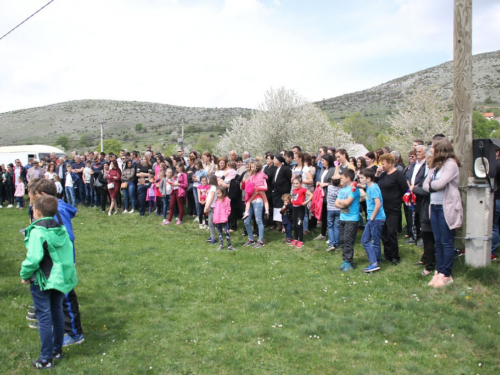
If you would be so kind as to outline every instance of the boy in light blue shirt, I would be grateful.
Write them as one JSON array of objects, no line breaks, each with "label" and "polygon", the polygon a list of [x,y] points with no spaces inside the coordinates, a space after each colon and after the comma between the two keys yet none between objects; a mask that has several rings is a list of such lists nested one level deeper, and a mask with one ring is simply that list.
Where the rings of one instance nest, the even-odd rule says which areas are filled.
[{"label": "boy in light blue shirt", "polygon": [[381,246],[380,244],[382,229],[385,223],[386,216],[383,207],[383,198],[379,186],[373,182],[375,175],[374,169],[366,168],[359,173],[359,180],[361,185],[366,185],[367,222],[361,240],[367,255],[369,262],[369,266],[362,271],[368,273],[374,272],[380,269],[381,251]]},{"label": "boy in light blue shirt", "polygon": [[353,269],[354,244],[357,234],[357,229],[359,218],[359,205],[360,193],[356,186],[352,184],[356,173],[351,169],[347,169],[341,173],[341,179],[343,187],[340,191],[334,206],[340,209],[340,229],[339,233],[340,239],[340,244],[343,256],[343,263],[339,269],[346,272]]}]

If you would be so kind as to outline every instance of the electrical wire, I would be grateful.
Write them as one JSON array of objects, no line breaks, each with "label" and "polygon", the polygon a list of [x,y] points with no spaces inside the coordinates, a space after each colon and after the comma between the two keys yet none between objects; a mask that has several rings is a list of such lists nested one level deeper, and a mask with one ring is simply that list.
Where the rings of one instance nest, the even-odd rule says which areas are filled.
[{"label": "electrical wire", "polygon": [[0,38],[1,41],[4,38],[16,29],[27,21],[54,1],[55,0],[51,0],[41,8],[27,18],[19,24],[9,31],[4,35],[1,37]]}]

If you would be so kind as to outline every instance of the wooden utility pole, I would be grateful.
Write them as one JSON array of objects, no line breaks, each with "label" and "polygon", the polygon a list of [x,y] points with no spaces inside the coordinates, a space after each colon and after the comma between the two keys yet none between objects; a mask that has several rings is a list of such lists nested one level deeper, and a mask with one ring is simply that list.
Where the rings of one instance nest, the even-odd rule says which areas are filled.
[{"label": "wooden utility pole", "polygon": [[[454,0],[454,106],[453,119],[454,127],[453,132],[454,150],[462,165],[460,169],[459,182],[460,187],[468,185],[468,178],[472,176],[472,167],[473,163],[472,150],[473,137],[472,128],[473,109],[472,100],[472,0]],[[464,212],[464,224],[461,233],[465,233],[466,219],[466,194],[462,194],[462,200]],[[462,236],[458,232],[457,236]],[[461,248],[465,248],[462,243]]]}]

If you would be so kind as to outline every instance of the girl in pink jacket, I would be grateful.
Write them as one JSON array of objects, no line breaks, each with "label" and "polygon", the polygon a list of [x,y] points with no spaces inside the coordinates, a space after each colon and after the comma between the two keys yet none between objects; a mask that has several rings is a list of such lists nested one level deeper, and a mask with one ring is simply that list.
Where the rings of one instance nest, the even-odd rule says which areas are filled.
[{"label": "girl in pink jacket", "polygon": [[218,186],[217,189],[217,197],[214,208],[213,218],[213,222],[218,230],[219,236],[219,246],[218,251],[221,251],[223,248],[223,227],[224,230],[228,247],[228,250],[233,251],[237,250],[231,245],[231,241],[229,231],[228,218],[231,212],[230,200],[227,196],[227,192],[225,188]]}]

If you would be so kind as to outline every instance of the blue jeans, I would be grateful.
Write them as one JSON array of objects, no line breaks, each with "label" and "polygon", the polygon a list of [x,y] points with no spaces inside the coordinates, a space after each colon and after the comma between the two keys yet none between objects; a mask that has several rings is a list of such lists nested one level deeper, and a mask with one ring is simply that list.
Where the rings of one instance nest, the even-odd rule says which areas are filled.
[{"label": "blue jeans", "polygon": [[431,214],[430,221],[435,240],[436,258],[436,270],[447,277],[451,275],[455,253],[454,246],[454,231],[449,228],[446,222],[442,205],[431,205]]},{"label": "blue jeans", "polygon": [[91,188],[90,183],[85,183],[85,205],[87,206],[91,206],[93,202],[93,196],[94,190]]},{"label": "blue jeans", "polygon": [[[73,187],[65,187],[65,191],[68,202],[68,204],[69,204],[74,207],[75,205],[75,192]],[[70,201],[71,199],[71,203]]]},{"label": "blue jeans", "polygon": [[310,212],[306,205],[305,209],[305,213],[303,221],[303,231],[308,231],[309,215]]},{"label": "blue jeans", "polygon": [[285,227],[286,235],[286,239],[292,239],[292,223],[290,222],[286,223],[288,224],[283,224],[284,229]]},{"label": "blue jeans", "polygon": [[491,253],[494,255],[498,254],[497,253],[497,248],[499,243],[500,235],[499,227],[500,213],[500,199],[496,199],[498,200],[495,200],[495,208],[493,225],[492,232],[492,246]]},{"label": "blue jeans", "polygon": [[130,205],[132,209],[136,209],[136,187],[133,181],[127,181],[127,189],[123,189],[125,210],[126,208],[127,212],[129,209]]},{"label": "blue jeans", "polygon": [[262,219],[262,215],[264,204],[262,200],[255,200],[251,202],[249,213],[249,216],[244,220],[244,224],[249,238],[252,242],[254,240],[251,222],[252,217],[255,213],[255,219],[258,227],[259,237],[259,241],[263,242],[264,228]]},{"label": "blue jeans", "polygon": [[166,220],[167,215],[170,204],[170,195],[169,195],[162,197],[163,209],[163,219]]},{"label": "blue jeans", "polygon": [[76,196],[75,205],[80,203],[85,204],[85,187],[83,181],[81,179],[76,182],[76,186],[74,186],[74,188],[76,187],[78,192],[78,195]]},{"label": "blue jeans", "polygon": [[41,342],[40,360],[45,361],[52,359],[53,353],[57,353],[61,351],[64,337],[64,326],[63,305],[64,295],[62,292],[52,289],[41,291],[39,286],[31,282],[31,292],[39,327],[39,334]]},{"label": "blue jeans", "polygon": [[338,247],[339,243],[340,220],[340,210],[331,210],[327,212],[327,218],[328,232],[329,246]]},{"label": "blue jeans", "polygon": [[[197,187],[193,187],[193,192],[195,204],[196,210],[196,214],[199,218],[200,211],[198,199],[198,196]],[[200,223],[201,225],[201,222]]]},{"label": "blue jeans", "polygon": [[369,261],[369,264],[372,265],[381,262],[381,239],[382,229],[385,223],[385,220],[368,220],[365,227],[361,240]]}]

